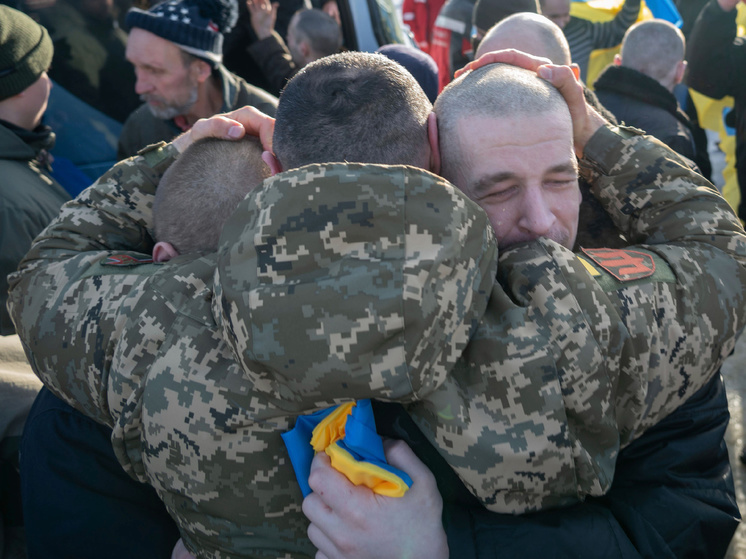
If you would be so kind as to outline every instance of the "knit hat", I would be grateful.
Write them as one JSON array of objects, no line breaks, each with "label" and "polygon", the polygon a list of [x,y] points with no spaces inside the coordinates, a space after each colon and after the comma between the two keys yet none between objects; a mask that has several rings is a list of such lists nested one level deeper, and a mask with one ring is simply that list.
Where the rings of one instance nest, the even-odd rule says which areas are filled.
[{"label": "knit hat", "polygon": [[47,30],[24,13],[4,5],[0,5],[0,101],[19,94],[38,80],[42,73],[46,71],[50,66],[53,54],[53,46]]},{"label": "knit hat", "polygon": [[473,10],[473,15],[472,20],[473,26],[486,31],[503,19],[513,14],[523,12],[540,13],[538,0],[477,0]]},{"label": "knit hat", "polygon": [[411,73],[422,88],[431,103],[434,103],[438,93],[438,67],[432,57],[416,48],[407,45],[399,44],[389,44],[379,48],[377,52],[402,65]]},{"label": "knit hat", "polygon": [[183,50],[214,65],[220,64],[222,60],[223,36],[232,29],[238,19],[238,7],[237,0],[168,0],[154,6],[147,11],[135,8],[130,9],[126,17],[125,23],[128,29],[141,28],[175,44]]}]

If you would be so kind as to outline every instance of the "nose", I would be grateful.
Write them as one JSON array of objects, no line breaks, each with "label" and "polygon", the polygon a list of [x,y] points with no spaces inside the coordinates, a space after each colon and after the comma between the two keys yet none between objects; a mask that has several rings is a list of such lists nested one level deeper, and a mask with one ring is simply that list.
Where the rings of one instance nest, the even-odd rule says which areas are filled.
[{"label": "nose", "polygon": [[549,203],[543,191],[540,187],[533,187],[526,190],[521,208],[521,215],[517,225],[532,239],[547,236],[555,224],[556,218]]},{"label": "nose", "polygon": [[135,72],[136,77],[135,90],[136,94],[141,95],[152,91],[152,86],[147,79],[144,72],[136,69]]}]

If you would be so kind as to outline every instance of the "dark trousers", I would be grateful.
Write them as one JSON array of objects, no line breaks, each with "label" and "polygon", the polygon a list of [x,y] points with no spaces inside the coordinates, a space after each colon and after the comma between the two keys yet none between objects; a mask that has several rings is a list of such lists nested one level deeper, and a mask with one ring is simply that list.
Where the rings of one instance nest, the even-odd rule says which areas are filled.
[{"label": "dark trousers", "polygon": [[48,389],[42,388],[27,418],[21,446],[21,485],[23,512],[29,559],[168,559],[179,536],[176,526],[152,487],[138,482],[127,475],[116,460],[110,441],[111,429],[95,422],[54,396]]}]

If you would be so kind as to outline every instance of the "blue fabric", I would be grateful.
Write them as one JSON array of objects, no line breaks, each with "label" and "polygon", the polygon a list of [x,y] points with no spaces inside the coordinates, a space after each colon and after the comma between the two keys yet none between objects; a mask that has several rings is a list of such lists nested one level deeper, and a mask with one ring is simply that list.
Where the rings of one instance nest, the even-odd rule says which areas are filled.
[{"label": "blue fabric", "polygon": [[[359,400],[348,417],[345,426],[345,437],[337,444],[347,451],[359,462],[368,462],[399,476],[411,488],[412,480],[406,473],[391,466],[387,463],[384,452],[382,440],[376,431],[375,420],[370,400]],[[337,407],[333,407],[328,409],[299,417],[294,428],[281,435],[285,444],[299,484],[304,497],[311,493],[308,481],[311,465],[314,455],[314,451],[310,443],[312,434],[315,427]]]},{"label": "blue fabric", "polygon": [[62,157],[67,159],[86,175],[93,182],[117,162],[117,143],[123,125],[82,101],[54,81],[43,121],[55,132],[56,140],[51,152],[55,158]]},{"label": "blue fabric", "polygon": [[52,177],[67,191],[71,198],[75,198],[83,190],[89,186],[93,182],[90,177],[68,159],[60,156],[56,156],[52,164]]},{"label": "blue fabric", "polygon": [[672,0],[645,0],[646,4],[655,18],[665,20],[680,28],[682,27],[683,21],[678,10]]}]

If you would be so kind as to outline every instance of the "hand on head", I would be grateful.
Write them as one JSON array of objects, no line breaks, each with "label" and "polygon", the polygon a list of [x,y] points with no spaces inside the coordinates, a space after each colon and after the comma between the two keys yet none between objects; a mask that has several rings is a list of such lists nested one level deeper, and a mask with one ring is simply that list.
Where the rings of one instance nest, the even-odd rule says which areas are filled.
[{"label": "hand on head", "polygon": [[578,157],[582,157],[584,147],[593,134],[607,122],[595,110],[586,103],[583,90],[583,86],[572,67],[552,64],[548,59],[535,56],[512,49],[486,53],[476,60],[469,63],[462,69],[456,72],[456,78],[468,71],[477,69],[488,64],[495,63],[509,64],[537,72],[538,76],[546,80],[556,87],[562,94],[568,106],[573,122],[574,145]]},{"label": "hand on head", "polygon": [[274,129],[274,119],[251,106],[246,106],[228,113],[213,116],[209,118],[198,120],[191,129],[177,138],[172,143],[177,150],[181,153],[195,141],[204,138],[211,137],[227,139],[241,139],[245,134],[249,134],[260,137],[263,149],[272,152],[272,140]]},{"label": "hand on head", "polygon": [[342,474],[333,469],[325,452],[317,454],[312,464],[309,484],[313,492],[303,502],[303,512],[311,522],[308,531],[309,540],[318,548],[317,559],[334,559],[353,556],[357,558],[375,557],[448,558],[448,547],[441,520],[442,502],[433,475],[404,442],[387,440],[385,444],[386,457],[390,464],[408,473],[414,483],[403,497],[394,498],[377,495],[368,488],[354,485]]}]

